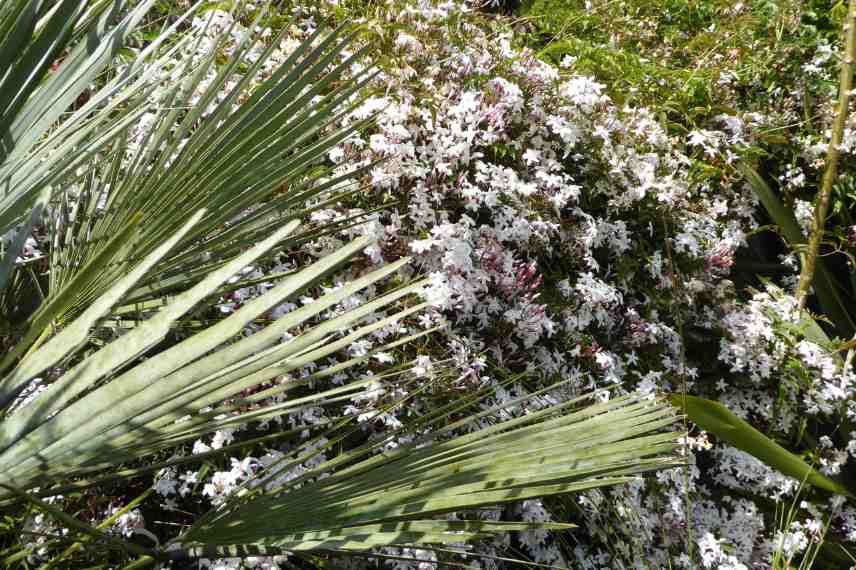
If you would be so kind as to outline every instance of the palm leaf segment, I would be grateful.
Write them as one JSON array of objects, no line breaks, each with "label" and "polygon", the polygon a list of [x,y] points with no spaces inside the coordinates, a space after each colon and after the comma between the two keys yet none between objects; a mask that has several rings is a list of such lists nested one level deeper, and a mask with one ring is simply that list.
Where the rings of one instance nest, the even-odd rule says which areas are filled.
[{"label": "palm leaf segment", "polygon": [[[110,81],[85,103],[69,111],[118,52],[130,32],[142,19],[155,1],[143,0],[129,11],[122,0],[63,0],[55,3],[38,0],[10,0],[0,3],[0,238],[0,269],[0,322],[4,329],[17,327],[16,309],[21,303],[2,294],[8,289],[21,291],[32,290],[33,283],[21,279],[21,271],[15,272],[15,263],[34,227],[44,215],[54,187],[93,157],[140,114],[126,103],[136,90],[127,88],[136,81],[138,88],[144,85],[147,72],[138,62],[129,66],[124,77]],[[156,41],[149,52],[157,50],[160,43]]]},{"label": "palm leaf segment", "polygon": [[[108,82],[36,147],[31,124],[0,166],[0,179],[10,191],[0,201],[0,221],[6,229],[27,218],[29,205],[37,203],[45,188],[52,188],[50,283],[47,301],[21,325],[27,334],[0,363],[2,372],[45,335],[48,327],[64,323],[76,316],[143,257],[173,235],[201,208],[206,213],[167,258],[163,259],[126,295],[124,313],[161,306],[165,295],[184,288],[284,224],[307,215],[306,204],[323,195],[332,202],[363,170],[336,177],[319,164],[329,150],[367,122],[334,129],[337,120],[362,102],[357,94],[372,74],[371,67],[344,82],[342,75],[362,53],[343,55],[350,41],[335,33],[322,38],[320,29],[261,82],[260,77],[282,38],[263,46],[248,32],[241,37],[226,66],[214,65],[233,29],[216,35],[212,51],[200,56],[198,50],[204,30],[182,37],[166,49],[162,46],[178,23],[140,54],[136,62]],[[124,37],[116,31],[133,26],[152,2],[144,2],[102,40],[118,42]],[[140,141],[129,141],[131,127],[144,117],[152,129]],[[107,25],[109,13],[93,24]],[[64,61],[56,76],[75,61]],[[52,75],[44,83],[47,90],[56,79]],[[64,109],[73,99],[55,102]],[[279,245],[295,246],[297,239]],[[49,115],[53,124],[59,115]]]},{"label": "palm leaf segment", "polygon": [[[663,430],[676,422],[672,407],[631,395],[580,408],[581,398],[448,440],[449,433],[499,412],[500,406],[435,431],[414,443],[368,458],[360,456],[380,447],[378,443],[346,453],[299,478],[277,485],[280,470],[275,467],[260,475],[233,505],[207,517],[177,541],[185,553],[226,555],[243,552],[276,552],[282,550],[363,550],[371,547],[407,544],[461,543],[491,532],[528,529],[535,525],[481,521],[451,521],[426,517],[451,512],[627,482],[642,472],[681,464],[673,454],[678,446],[679,433]],[[524,399],[502,406],[516,406]]]},{"label": "palm leaf segment", "polygon": [[[4,189],[0,197],[0,233],[4,234],[27,217],[29,209],[43,189],[58,183],[78,166],[88,161],[112,138],[139,115],[140,110],[126,112],[120,117],[112,112],[123,108],[135,90],[126,88],[136,80],[140,88],[148,77],[138,64],[130,66],[123,77],[110,81],[84,104],[69,113],[69,109],[86,90],[90,89],[97,75],[113,60],[130,32],[141,21],[155,0],[145,0],[129,11],[121,0],[110,1],[68,0],[53,2],[34,0],[11,0],[0,4],[0,156],[0,183]],[[156,42],[149,52],[158,48],[161,42]]]}]

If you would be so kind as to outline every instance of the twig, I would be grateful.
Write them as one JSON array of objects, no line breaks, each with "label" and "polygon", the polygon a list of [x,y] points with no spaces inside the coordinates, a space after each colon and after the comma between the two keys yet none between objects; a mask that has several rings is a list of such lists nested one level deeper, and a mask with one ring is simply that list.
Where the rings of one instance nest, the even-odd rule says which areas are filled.
[{"label": "twig", "polygon": [[[686,337],[684,331],[684,322],[679,307],[675,312],[676,322],[680,339],[680,375],[682,414],[684,436],[683,440],[684,446],[683,452],[688,461],[690,456],[689,437],[689,421],[686,413],[688,391],[686,369]],[[684,485],[685,517],[687,536],[687,555],[692,561],[694,553],[694,541],[692,523],[692,508],[690,492],[689,462],[682,468]],[[668,237],[664,241],[672,287],[676,295],[680,294],[680,283],[678,279],[677,268],[672,253],[671,242]],[[664,216],[663,223],[665,236],[670,234],[669,224]]]},{"label": "twig", "polygon": [[[149,488],[136,498],[124,507],[120,509],[98,525],[94,530],[101,531],[107,531],[123,515],[131,511],[138,506],[152,493],[153,489]],[[41,567],[39,570],[51,570],[59,565],[62,561],[76,552],[84,548],[84,543],[91,539],[93,535],[86,535],[75,542],[59,555],[53,558]]]},{"label": "twig", "polygon": [[845,35],[845,52],[841,66],[838,108],[827,153],[827,162],[815,211],[810,238],[802,266],[797,293],[798,304],[800,309],[804,308],[814,275],[818,254],[824,231],[826,217],[829,209],[833,184],[836,177],[844,128],[847,117],[849,101],[856,58],[856,0],[850,0],[847,14],[843,27]]},{"label": "twig", "polygon": [[29,502],[36,508],[43,511],[47,515],[57,520],[69,528],[123,550],[129,554],[136,554],[145,557],[160,558],[156,553],[133,543],[121,540],[88,525],[45,502],[14,487],[0,482],[1,487]]}]

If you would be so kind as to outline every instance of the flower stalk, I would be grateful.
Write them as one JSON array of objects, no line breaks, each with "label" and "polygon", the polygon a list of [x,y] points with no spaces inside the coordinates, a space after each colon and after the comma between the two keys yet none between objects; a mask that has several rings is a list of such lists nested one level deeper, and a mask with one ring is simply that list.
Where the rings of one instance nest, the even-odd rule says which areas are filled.
[{"label": "flower stalk", "polygon": [[812,284],[830,203],[833,185],[836,178],[844,129],[848,113],[849,100],[852,88],[854,69],[856,61],[856,0],[850,0],[843,28],[845,37],[845,47],[840,74],[838,107],[827,152],[827,162],[814,214],[811,233],[803,262],[796,296],[801,309],[805,307],[806,300]]}]

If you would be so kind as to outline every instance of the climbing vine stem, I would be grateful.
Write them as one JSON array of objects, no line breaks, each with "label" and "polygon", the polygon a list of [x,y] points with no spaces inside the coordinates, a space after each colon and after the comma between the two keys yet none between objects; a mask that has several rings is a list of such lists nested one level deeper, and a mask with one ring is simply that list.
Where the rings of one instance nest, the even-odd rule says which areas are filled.
[{"label": "climbing vine stem", "polygon": [[841,63],[838,106],[827,154],[826,166],[821,184],[821,189],[817,199],[809,241],[803,260],[797,292],[799,307],[804,308],[814,275],[825,226],[825,221],[829,208],[833,185],[836,178],[844,129],[848,113],[849,101],[853,83],[854,65],[856,61],[856,0],[850,0],[843,27],[845,40],[844,56]]}]

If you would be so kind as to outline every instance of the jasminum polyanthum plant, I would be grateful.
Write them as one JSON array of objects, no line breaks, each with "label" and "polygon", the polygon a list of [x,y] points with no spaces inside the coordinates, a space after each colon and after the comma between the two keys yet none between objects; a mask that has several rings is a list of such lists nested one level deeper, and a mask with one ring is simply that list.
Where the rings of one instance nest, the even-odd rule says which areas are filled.
[{"label": "jasminum polyanthum plant", "polygon": [[[578,387],[605,386],[621,392],[624,381],[651,393],[659,389],[677,390],[684,373],[692,380],[693,369],[684,369],[675,315],[682,299],[719,298],[726,292],[717,280],[743,237],[743,227],[734,220],[690,201],[689,159],[677,151],[653,115],[644,110],[615,108],[596,80],[551,67],[511,46],[511,33],[493,30],[491,37],[474,22],[469,29],[471,40],[457,45],[446,41],[449,4],[440,9],[406,7],[389,19],[411,19],[421,48],[407,36],[383,38],[401,52],[410,48],[404,68],[383,68],[389,76],[399,73],[401,90],[374,103],[391,108],[379,117],[379,134],[344,144],[345,157],[391,156],[372,175],[381,190],[408,195],[407,210],[393,213],[382,235],[391,242],[406,241],[431,270],[428,297],[447,309],[453,325],[494,361],[548,378],[570,375]],[[566,556],[551,538],[535,537],[526,547],[540,562],[562,564]],[[686,535],[681,502],[671,501],[675,544]],[[742,191],[732,203],[742,218],[750,222],[752,197]],[[659,517],[641,512],[633,532],[661,534],[652,527]],[[677,263],[693,276],[679,293],[671,265]],[[663,482],[675,486],[673,496],[683,498],[682,476]],[[672,252],[661,242],[664,230],[676,233]],[[595,554],[596,546],[578,548],[579,560]],[[646,296],[662,299],[660,308]],[[469,9],[461,4],[456,19]]]},{"label": "jasminum polyanthum plant", "polygon": [[[452,328],[488,360],[544,378],[573,377],[578,386],[608,386],[611,390],[687,391],[721,401],[739,416],[801,450],[807,418],[831,432],[837,422],[827,414],[851,398],[850,371],[794,312],[795,257],[783,251],[784,264],[775,268],[785,295],[757,281],[757,295],[734,286],[748,271],[735,267],[766,223],[757,197],[736,166],[756,159],[771,133],[800,119],[799,90],[780,89],[781,106],[744,112],[716,110],[706,121],[676,133],[656,110],[618,104],[605,83],[576,71],[580,63],[573,53],[549,66],[524,48],[510,21],[484,16],[476,5],[461,3],[390,3],[368,15],[379,51],[387,54],[370,108],[383,108],[376,133],[348,141],[330,155],[347,169],[358,159],[387,158],[370,177],[380,195],[398,196],[402,203],[374,228],[392,251],[407,243],[430,270],[429,298],[444,307]],[[795,499],[801,481],[775,471],[750,454],[699,433],[687,442],[705,464],[648,481],[641,487],[608,491],[610,499],[559,507],[586,521],[590,539],[573,545],[549,536],[523,545],[539,562],[596,567],[642,559],[655,567],[669,563],[710,567],[764,564],[777,548],[773,503]],[[802,524],[830,529],[824,540],[848,545],[853,526],[840,498],[821,495],[801,507]],[[806,457],[822,472],[833,476],[849,458],[843,446],[828,435]],[[831,50],[826,43],[806,46],[808,64]],[[467,356],[473,375],[492,381],[481,360]],[[722,84],[722,92],[737,96],[744,82]],[[798,169],[782,172],[791,185],[801,183]],[[313,18],[348,9],[321,6]],[[828,58],[825,79],[833,79],[834,60]]]}]

